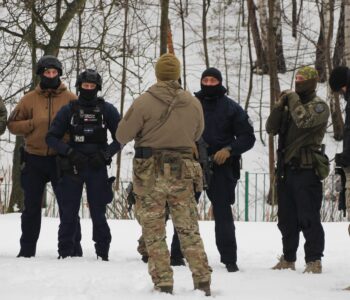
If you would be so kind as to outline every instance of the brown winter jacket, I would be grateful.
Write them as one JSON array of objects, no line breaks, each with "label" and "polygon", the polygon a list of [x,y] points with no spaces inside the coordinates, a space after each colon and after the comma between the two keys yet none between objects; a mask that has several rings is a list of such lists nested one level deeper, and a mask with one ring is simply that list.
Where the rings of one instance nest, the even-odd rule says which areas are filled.
[{"label": "brown winter jacket", "polygon": [[77,99],[76,95],[69,91],[62,82],[61,85],[55,90],[42,90],[39,85],[32,91],[24,95],[10,115],[8,122],[8,129],[12,134],[24,136],[25,144],[25,149],[28,153],[43,156],[53,155],[55,154],[54,150],[48,147],[45,141],[45,138],[51,123],[55,116],[62,106],[66,105],[72,100]]},{"label": "brown winter jacket", "polygon": [[[204,129],[204,120],[202,108],[200,102],[188,92],[183,90],[179,84],[175,81],[161,81],[152,86],[144,93],[135,100],[124,117],[120,122],[116,134],[116,138],[120,143],[125,144],[135,138],[135,147],[151,147],[155,149],[172,149],[177,148],[191,151],[193,145],[200,137]],[[167,113],[171,106],[173,101],[173,108],[168,117],[166,118]]]}]

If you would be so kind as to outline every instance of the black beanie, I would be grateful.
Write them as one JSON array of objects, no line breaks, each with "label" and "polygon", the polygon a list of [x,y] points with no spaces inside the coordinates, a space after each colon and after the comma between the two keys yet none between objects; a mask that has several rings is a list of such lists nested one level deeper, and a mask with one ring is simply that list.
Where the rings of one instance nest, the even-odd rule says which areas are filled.
[{"label": "black beanie", "polygon": [[329,84],[331,89],[335,92],[339,92],[340,91],[342,87],[347,86],[349,73],[349,68],[344,66],[337,66],[339,67],[335,67],[332,71],[329,78]]},{"label": "black beanie", "polygon": [[205,77],[210,76],[211,76],[217,79],[220,83],[221,85],[222,81],[222,77],[221,72],[217,69],[212,67],[207,69],[202,73],[201,80]]}]

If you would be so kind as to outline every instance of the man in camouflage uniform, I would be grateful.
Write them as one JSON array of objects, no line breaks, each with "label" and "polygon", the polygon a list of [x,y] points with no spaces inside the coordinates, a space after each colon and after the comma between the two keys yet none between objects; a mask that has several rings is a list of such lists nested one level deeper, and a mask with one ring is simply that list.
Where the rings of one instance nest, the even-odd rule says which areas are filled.
[{"label": "man in camouflage uniform", "polygon": [[206,295],[210,295],[210,289],[211,271],[199,232],[197,209],[194,194],[194,183],[199,190],[202,182],[201,166],[193,158],[192,147],[202,134],[204,127],[203,112],[199,101],[190,94],[182,89],[178,82],[180,75],[180,63],[174,55],[165,54],[160,57],[155,67],[156,75],[158,82],[149,88],[146,92],[136,99],[124,117],[119,124],[116,134],[117,139],[122,145],[135,139],[135,156],[133,162],[133,176],[134,192],[136,196],[136,205],[149,257],[148,262],[148,269],[156,290],[166,293],[173,293],[173,273],[170,263],[170,257],[166,242],[165,221],[166,205],[168,205],[171,217],[179,236],[182,251],[189,264],[195,288],[204,291]]},{"label": "man in camouflage uniform", "polygon": [[[329,80],[329,84],[333,92],[337,92],[343,94],[344,98],[346,102],[345,113],[345,124],[343,134],[343,152],[336,154],[335,159],[336,165],[342,167],[344,171],[346,179],[345,189],[346,187],[345,195],[347,212],[350,216],[350,107],[349,103],[350,97],[350,68],[343,66],[338,66],[332,70]],[[350,234],[350,224],[348,228],[349,236]],[[345,289],[350,291],[350,286]]]},{"label": "man in camouflage uniform", "polygon": [[321,259],[324,249],[324,233],[320,218],[320,211],[322,199],[322,184],[321,179],[328,175],[327,172],[329,163],[327,158],[320,150],[322,141],[326,130],[329,113],[329,106],[317,96],[315,91],[318,78],[317,70],[310,67],[302,67],[296,72],[295,87],[295,92],[290,90],[282,92],[279,100],[273,109],[266,123],[267,132],[274,135],[279,134],[279,143],[284,140],[283,149],[277,149],[280,154],[277,171],[278,225],[282,235],[283,254],[273,269],[295,269],[296,254],[299,243],[299,233],[302,231],[306,241],[304,246],[306,266],[304,273],[322,273]]}]

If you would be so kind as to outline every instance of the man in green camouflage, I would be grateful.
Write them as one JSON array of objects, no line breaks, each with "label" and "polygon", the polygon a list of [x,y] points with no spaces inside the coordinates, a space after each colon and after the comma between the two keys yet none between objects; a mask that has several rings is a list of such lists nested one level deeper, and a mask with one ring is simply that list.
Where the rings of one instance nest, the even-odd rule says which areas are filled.
[{"label": "man in green camouflage", "polygon": [[7,118],[7,111],[5,106],[1,97],[0,98],[0,135],[1,135],[5,132],[6,128]]},{"label": "man in green camouflage", "polygon": [[313,67],[304,66],[297,71],[295,81],[295,92],[290,90],[282,92],[266,123],[266,129],[269,134],[279,135],[278,159],[276,172],[277,180],[278,214],[278,227],[282,234],[283,254],[273,269],[295,269],[296,254],[299,243],[299,235],[301,230],[306,240],[304,247],[306,266],[304,273],[322,273],[321,259],[324,249],[324,233],[320,218],[320,211],[322,199],[322,180],[328,175],[329,169],[328,159],[320,149],[327,125],[329,114],[329,106],[315,94],[318,78],[318,73]]},{"label": "man in green camouflage", "polygon": [[170,263],[170,257],[166,242],[165,221],[166,205],[168,205],[171,217],[179,236],[182,251],[187,261],[193,277],[194,288],[205,292],[208,297],[210,292],[211,271],[199,232],[197,210],[194,195],[194,187],[200,191],[202,182],[202,172],[199,163],[193,159],[192,148],[194,144],[200,137],[204,128],[203,112],[199,101],[189,93],[183,90],[178,82],[180,75],[180,63],[174,55],[164,54],[159,59],[155,67],[157,83],[152,86],[143,94],[135,100],[124,117],[119,124],[116,134],[117,139],[122,145],[135,139],[135,156],[133,162],[133,183],[138,217],[142,226],[142,233],[149,257],[148,262],[148,269],[156,290],[166,293],[173,293],[173,273]]}]

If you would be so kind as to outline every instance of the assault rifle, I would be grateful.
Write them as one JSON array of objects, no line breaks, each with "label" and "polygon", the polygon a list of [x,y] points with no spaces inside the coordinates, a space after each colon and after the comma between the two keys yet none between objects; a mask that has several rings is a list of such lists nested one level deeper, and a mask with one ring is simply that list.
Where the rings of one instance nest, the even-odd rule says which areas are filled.
[{"label": "assault rifle", "polygon": [[213,173],[212,166],[213,168],[213,162],[212,157],[208,155],[207,151],[208,145],[204,140],[202,137],[196,142],[199,156],[198,160],[202,168],[203,172],[203,189],[206,190],[208,189],[210,184]]},{"label": "assault rifle", "polygon": [[284,157],[285,151],[286,135],[288,128],[289,119],[290,117],[288,105],[285,104],[283,107],[283,111],[282,116],[280,129],[278,133],[279,134],[278,143],[277,154],[276,175],[274,176],[277,176],[281,179],[283,179],[285,174],[285,170]]}]

